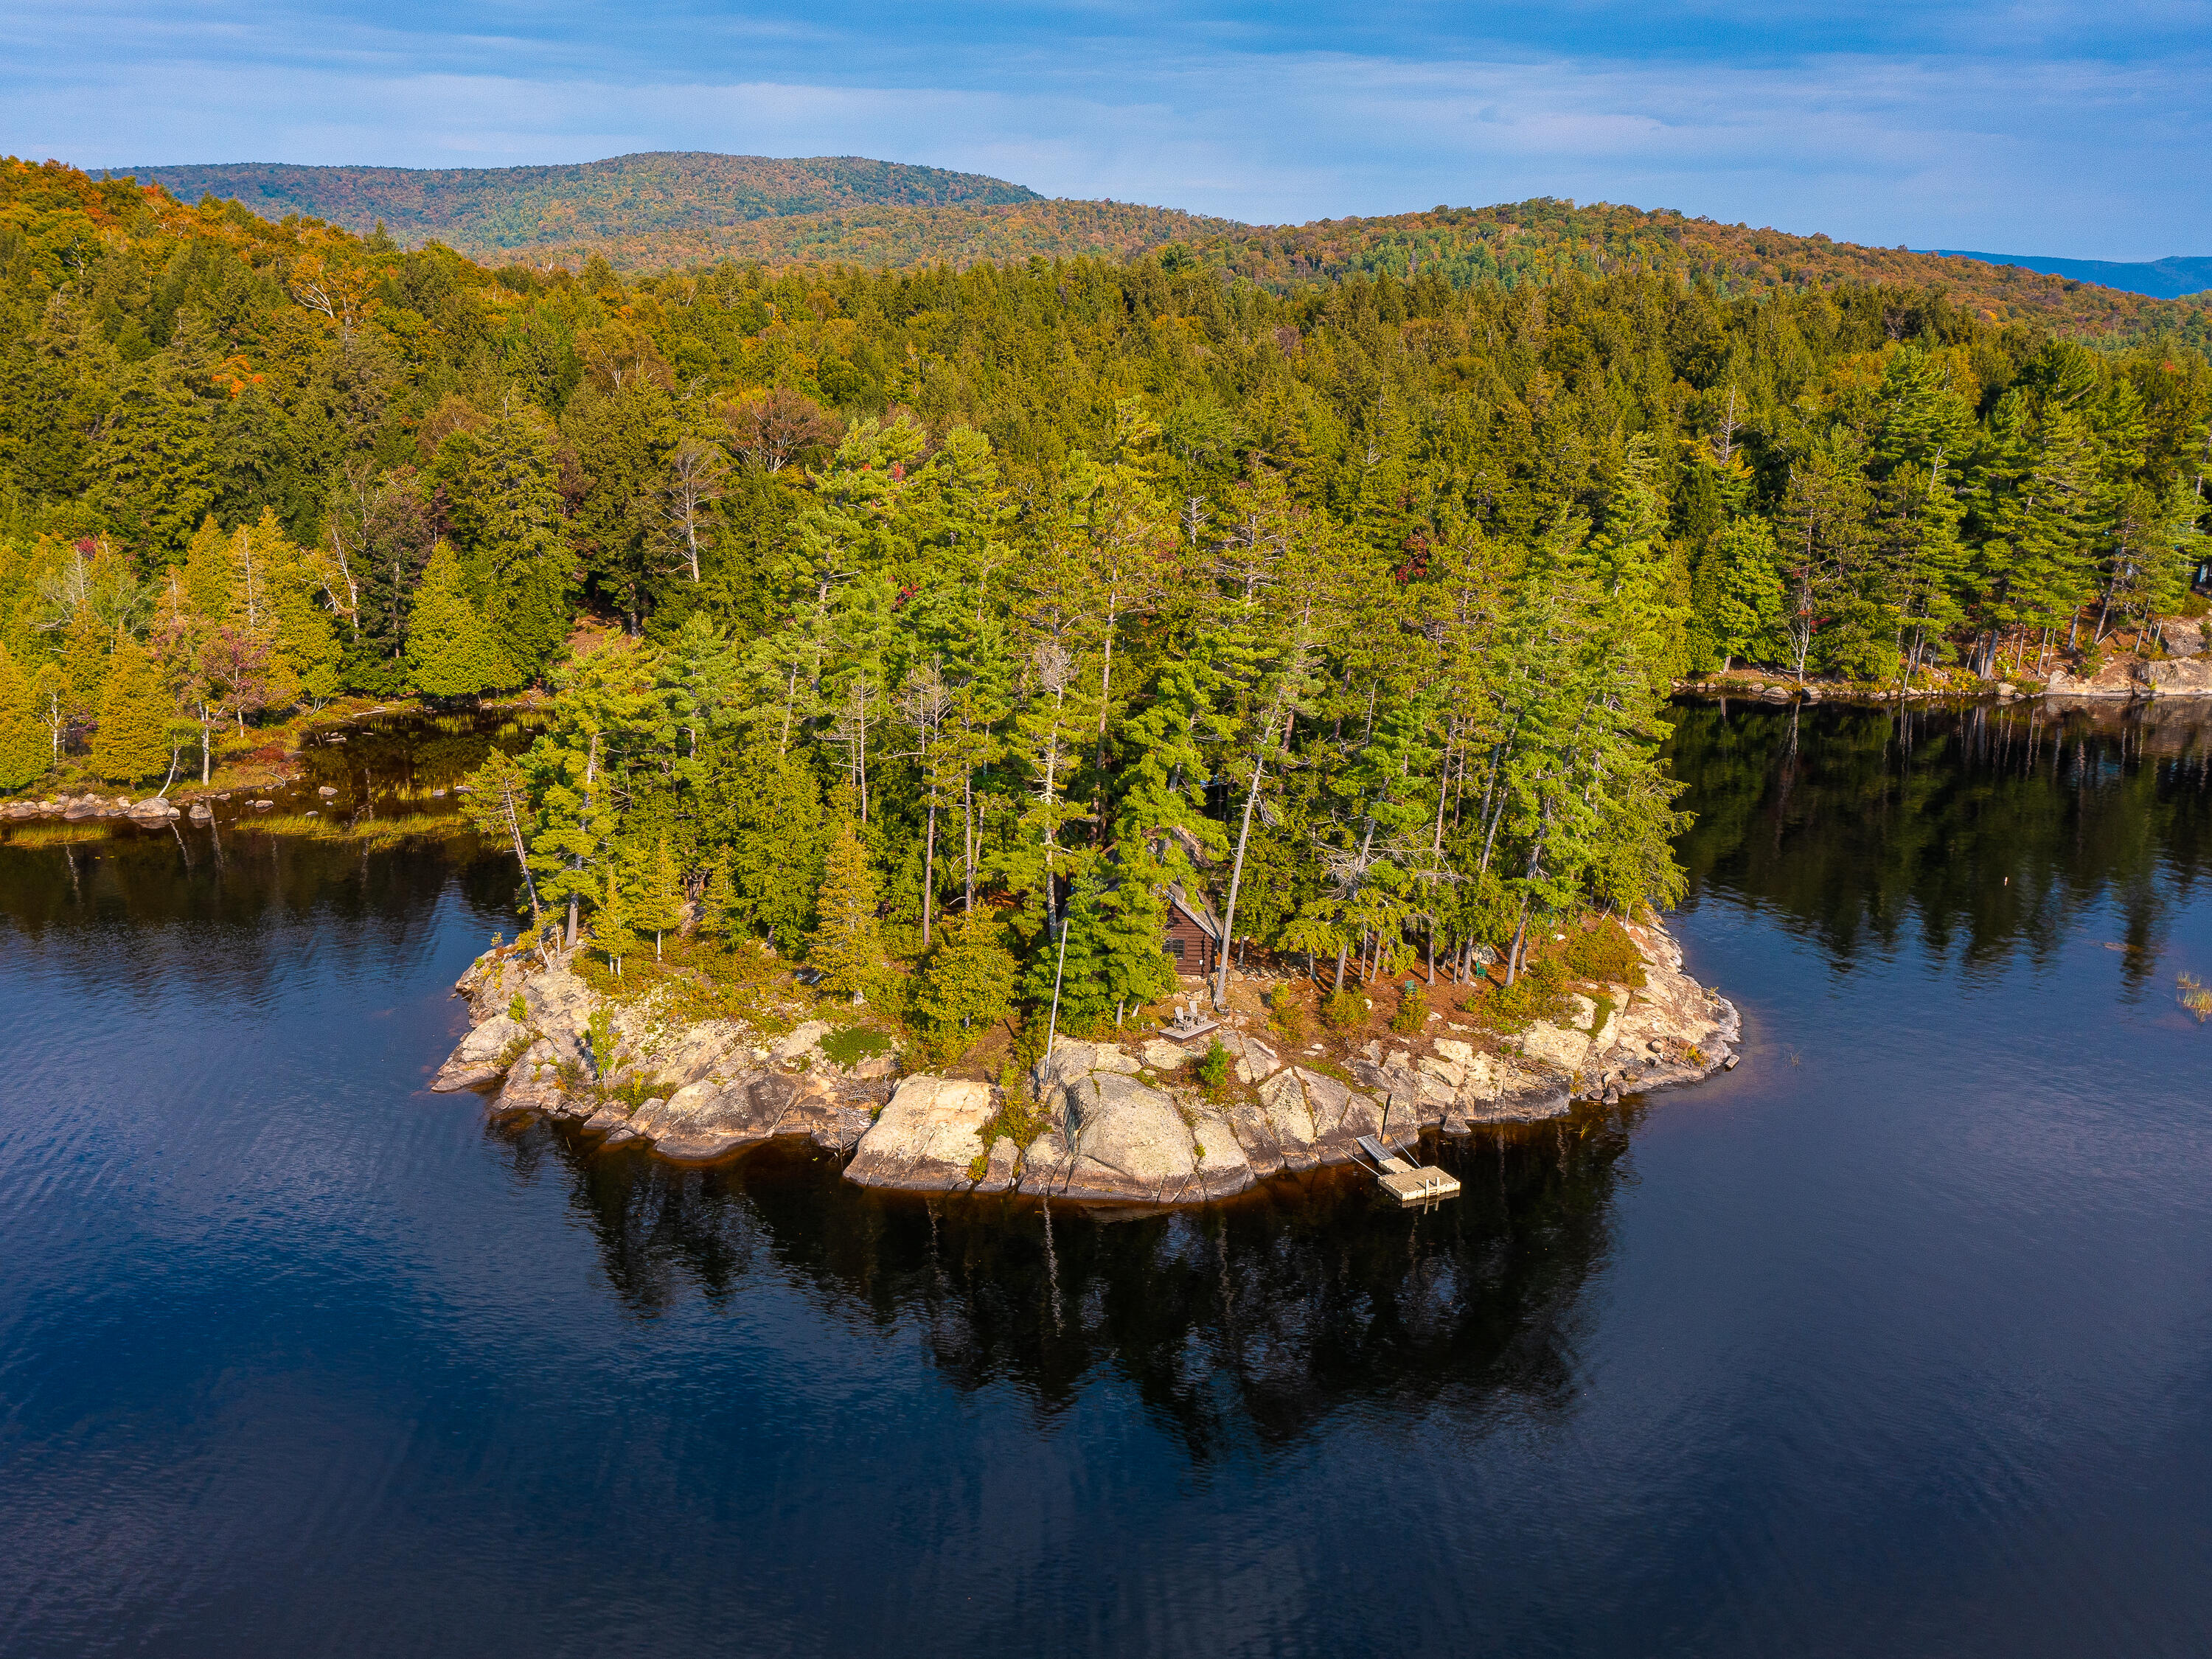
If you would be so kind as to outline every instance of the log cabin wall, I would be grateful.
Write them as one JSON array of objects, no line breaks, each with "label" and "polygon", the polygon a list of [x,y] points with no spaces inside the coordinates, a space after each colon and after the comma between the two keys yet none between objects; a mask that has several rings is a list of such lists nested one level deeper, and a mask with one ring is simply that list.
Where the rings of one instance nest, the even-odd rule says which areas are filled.
[{"label": "log cabin wall", "polygon": [[1179,973],[1201,976],[1211,972],[1214,965],[1212,939],[1198,922],[1172,903],[1168,908],[1163,947],[1175,962]]}]

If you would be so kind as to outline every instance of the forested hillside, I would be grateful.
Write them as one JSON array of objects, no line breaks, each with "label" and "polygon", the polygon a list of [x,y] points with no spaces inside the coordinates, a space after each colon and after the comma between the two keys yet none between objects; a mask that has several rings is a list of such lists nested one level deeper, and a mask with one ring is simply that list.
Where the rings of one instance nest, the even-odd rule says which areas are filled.
[{"label": "forested hillside", "polygon": [[2212,343],[2212,299],[2177,304],[2021,266],[1861,246],[1629,207],[1546,200],[1265,228],[1125,203],[1048,200],[1019,185],[970,174],[843,157],[793,161],[687,153],[639,155],[565,167],[430,170],[254,165],[137,168],[187,203],[211,192],[272,220],[301,214],[367,234],[379,222],[404,247],[436,240],[483,261],[579,269],[594,255],[629,274],[735,258],[773,264],[848,264],[883,270],[1071,258],[1125,258],[1148,252],[1224,270],[1279,292],[1348,276],[1437,274],[1452,286],[1548,281],[1568,270],[1592,276],[1640,269],[1710,279],[1723,295],[1862,283],[1939,288],[1990,321],[2035,320],[2075,334],[2125,338],[2175,331],[2203,347]]},{"label": "forested hillside", "polygon": [[408,246],[434,240],[479,257],[561,246],[585,248],[635,239],[668,239],[667,264],[718,250],[694,246],[698,238],[755,220],[865,208],[984,207],[1037,201],[1034,191],[980,175],[852,157],[786,159],[687,152],[650,152],[579,164],[441,169],[258,163],[138,167],[112,172],[161,185],[181,202],[196,203],[206,195],[239,202],[262,217],[311,216],[365,234],[381,220],[389,235]]},{"label": "forested hillside", "polygon": [[1770,291],[1798,292],[1847,283],[1939,289],[1987,322],[2034,321],[2069,333],[2124,337],[2178,331],[2203,346],[2212,343],[2212,301],[2162,301],[2055,275],[1957,257],[1879,248],[1631,207],[1542,199],[1488,208],[1437,208],[1426,213],[1219,233],[1191,246],[1186,255],[1273,288],[1287,289],[1304,280],[1433,272],[1454,286],[1547,281],[1571,270],[1591,276],[1644,270],[1705,279],[1725,298]]},{"label": "forested hillside", "polygon": [[884,206],[759,218],[720,227],[705,225],[679,232],[614,234],[586,242],[540,246],[520,252],[533,265],[577,270],[594,257],[629,275],[733,259],[780,266],[794,264],[849,264],[872,270],[911,270],[944,264],[961,270],[978,264],[1011,264],[1034,258],[1127,259],[1187,239],[1212,235],[1233,228],[1228,222],[1121,203],[1043,201],[990,208]]},{"label": "forested hillside", "polygon": [[[56,766],[135,782],[199,766],[221,736],[348,690],[455,700],[544,679],[562,689],[546,739],[478,799],[532,849],[533,905],[600,927],[610,955],[678,889],[702,896],[712,925],[810,950],[836,985],[860,984],[884,956],[923,965],[913,1018],[945,1041],[1047,980],[1048,910],[1070,915],[1066,1006],[1099,1018],[1161,989],[1160,904],[1172,884],[1214,906],[1232,937],[1371,971],[1525,940],[1534,921],[1670,897],[1674,788],[1655,763],[1659,706],[1675,677],[1737,658],[1890,682],[1954,666],[2028,675],[2075,651],[2156,648],[2157,622],[2191,604],[2212,399],[2204,358],[2172,338],[2100,351],[2018,320],[1998,325],[1939,289],[1861,284],[1724,292],[1667,270],[1561,268],[1514,285],[1439,269],[1272,287],[1224,276],[1194,254],[902,272],[724,264],[625,282],[613,270],[489,271],[463,258],[13,162],[0,170],[0,784],[35,785]],[[580,607],[617,630],[612,646],[572,661],[568,628]]]},{"label": "forested hillside", "polygon": [[2212,257],[2172,257],[2153,261],[2118,262],[2036,256],[2008,255],[1960,250],[1937,250],[1948,257],[2001,265],[2013,265],[2154,297],[2175,298],[2212,292]]}]

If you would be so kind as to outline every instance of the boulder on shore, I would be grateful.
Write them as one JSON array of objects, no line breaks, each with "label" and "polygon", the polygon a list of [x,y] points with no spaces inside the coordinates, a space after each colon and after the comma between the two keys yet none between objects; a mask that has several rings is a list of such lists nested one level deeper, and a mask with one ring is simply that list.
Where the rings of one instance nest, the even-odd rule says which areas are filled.
[{"label": "boulder on shore", "polygon": [[980,1081],[922,1075],[907,1078],[861,1137],[845,1176],[860,1185],[927,1192],[965,1190],[977,1184],[979,1167],[988,1174],[991,1152],[981,1135],[994,1112],[991,1086]]},{"label": "boulder on shore", "polygon": [[746,1146],[782,1137],[806,1137],[840,1152],[856,1141],[867,1120],[867,1108],[843,1101],[819,1079],[774,1071],[750,1073],[729,1084],[693,1083],[679,1089],[665,1100],[647,1100],[626,1122],[632,1133],[651,1139],[657,1152],[679,1162],[702,1162],[723,1158]]},{"label": "boulder on shore", "polygon": [[529,1042],[528,1029],[502,1012],[471,1029],[431,1082],[430,1089],[442,1092],[455,1092],[480,1086],[505,1076],[510,1065]]}]

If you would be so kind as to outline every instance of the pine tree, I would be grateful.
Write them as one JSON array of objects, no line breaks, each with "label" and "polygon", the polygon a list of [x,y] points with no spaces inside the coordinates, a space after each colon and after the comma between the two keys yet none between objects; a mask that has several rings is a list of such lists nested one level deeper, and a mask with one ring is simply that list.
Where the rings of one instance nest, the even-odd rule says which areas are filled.
[{"label": "pine tree", "polygon": [[1698,665],[1729,668],[1735,657],[1753,650],[1762,640],[1776,638],[1782,617],[1784,596],[1772,532],[1765,520],[1753,515],[1732,519],[1714,534],[1698,565],[1692,588],[1697,649],[1705,659]]},{"label": "pine tree", "polygon": [[680,871],[665,836],[659,838],[652,858],[644,861],[633,897],[634,925],[653,933],[656,961],[660,960],[663,934],[681,927],[686,906]]},{"label": "pine tree", "polygon": [[125,545],[142,553],[149,567],[162,562],[188,543],[198,521],[216,499],[220,472],[213,448],[209,404],[193,394],[182,374],[160,357],[125,372],[105,416],[92,471],[94,498]]},{"label": "pine tree", "polygon": [[562,532],[556,433],[541,412],[526,405],[500,416],[477,434],[474,451],[463,478],[457,513],[473,530],[472,554],[481,562],[488,583],[486,619],[508,670],[518,682],[536,676],[565,641],[571,618],[573,559]]},{"label": "pine tree", "polygon": [[1056,981],[1059,988],[1059,1028],[1076,1031],[1121,1018],[1135,1008],[1174,992],[1176,982],[1174,963],[1163,947],[1165,900],[1160,890],[1144,882],[1113,877],[1095,857],[1085,860],[1066,897],[1065,963],[1058,929],[1040,929],[1040,945],[1031,961],[1024,994],[1042,1006],[1050,1000]]},{"label": "pine tree", "polygon": [[529,780],[533,822],[529,836],[530,862],[542,903],[566,907],[565,944],[574,945],[580,905],[595,902],[605,889],[599,866],[620,813],[614,804],[630,786],[629,775],[667,732],[659,705],[651,689],[651,653],[610,646],[574,665],[562,677],[552,726],[538,738],[520,763]]},{"label": "pine tree", "polygon": [[171,760],[168,726],[169,707],[156,666],[142,645],[126,632],[118,631],[100,696],[99,717],[91,754],[91,767],[95,775],[112,782],[132,782],[158,775]]},{"label": "pine tree", "polygon": [[702,828],[709,842],[726,848],[730,876],[738,897],[738,914],[782,951],[797,951],[812,927],[828,838],[819,785],[804,757],[779,749],[773,726],[764,720],[733,750],[720,753],[706,792],[710,806]]},{"label": "pine tree", "polygon": [[295,696],[304,698],[312,708],[335,699],[343,687],[340,674],[342,649],[332,617],[316,602],[313,592],[305,583],[304,566],[294,565],[292,574],[295,579],[279,588],[274,600],[279,650]]},{"label": "pine tree", "polygon": [[468,593],[459,561],[448,544],[441,540],[435,545],[417,589],[405,648],[411,688],[420,695],[434,698],[475,697],[507,682],[500,651]]},{"label": "pine tree", "polygon": [[741,677],[743,654],[738,647],[702,613],[690,614],[666,653],[656,683],[668,703],[669,715],[684,740],[681,763],[690,776],[696,772],[701,741],[721,724]]},{"label": "pine tree", "polygon": [[190,540],[181,565],[176,568],[179,584],[185,599],[204,622],[216,624],[228,619],[231,612],[234,591],[234,570],[229,538],[222,532],[215,517],[210,514]]},{"label": "pine tree", "polygon": [[436,516],[430,495],[411,468],[403,467],[376,474],[348,471],[335,483],[326,509],[325,541],[314,555],[319,580],[347,629],[337,675],[343,687],[380,696],[398,696],[405,690],[404,638],[417,582],[436,539]]},{"label": "pine tree", "polygon": [[603,867],[590,930],[592,945],[606,957],[609,969],[618,977],[622,974],[623,960],[639,943],[633,930],[634,909],[617,860],[610,860]]},{"label": "pine tree", "polygon": [[3,645],[0,645],[0,791],[19,790],[46,774],[50,763],[49,742],[35,707],[33,684]]},{"label": "pine tree", "polygon": [[499,844],[512,848],[520,866],[534,933],[542,939],[545,921],[530,859],[527,834],[531,817],[528,776],[512,757],[495,747],[477,769],[465,778],[459,790],[464,812],[478,832]]},{"label": "pine tree", "polygon": [[821,988],[825,994],[859,996],[880,963],[881,953],[876,927],[876,892],[863,848],[849,819],[841,819],[830,841],[816,907],[817,919],[808,942],[808,963],[822,974]]},{"label": "pine tree", "polygon": [[102,620],[91,605],[82,605],[66,626],[59,665],[62,678],[65,720],[73,726],[97,717],[102,690],[108,675],[109,656],[115,637],[115,625]]},{"label": "pine tree", "polygon": [[915,1002],[915,1012],[931,1030],[941,1050],[954,1051],[973,1041],[980,1028],[1003,1016],[1012,1006],[1018,976],[1017,964],[1001,943],[1001,931],[994,914],[987,908],[949,918],[921,966]]},{"label": "pine tree", "polygon": [[313,601],[313,581],[305,554],[285,533],[270,509],[265,507],[254,524],[240,526],[231,544],[240,604],[234,607],[232,620],[270,647],[268,705],[289,709],[303,697],[318,703],[337,695],[339,650],[330,617]]},{"label": "pine tree", "polygon": [[727,852],[716,856],[709,870],[708,878],[702,897],[700,929],[713,937],[727,939],[742,928],[742,900],[732,878]]}]

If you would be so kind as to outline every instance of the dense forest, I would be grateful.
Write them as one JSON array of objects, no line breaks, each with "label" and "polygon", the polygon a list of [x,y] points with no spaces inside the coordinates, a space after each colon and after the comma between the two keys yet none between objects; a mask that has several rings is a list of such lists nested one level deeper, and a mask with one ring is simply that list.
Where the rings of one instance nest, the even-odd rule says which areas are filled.
[{"label": "dense forest", "polygon": [[941,1042],[1057,982],[1067,1018],[1107,1022],[1174,985],[1161,917],[1178,889],[1237,944],[1310,958],[1330,982],[1504,951],[1510,977],[1541,923],[1673,898],[1675,788],[1656,763],[1661,703],[1677,678],[1738,659],[1886,683],[1947,672],[2029,674],[2070,653],[2157,648],[2160,622],[2193,605],[2212,369],[2176,338],[2099,348],[1966,307],[1939,289],[1857,284],[1739,291],[1648,267],[1463,283],[1437,269],[1267,286],[1176,254],[890,272],[726,264],[626,281],[611,268],[503,268],[74,173],[9,162],[0,173],[0,785],[35,787],[58,766],[132,782],[209,766],[229,733],[346,694],[459,700],[543,682],[556,689],[550,728],[522,761],[487,769],[471,810],[525,853],[532,923],[621,960],[698,902],[708,928],[805,951],[833,989],[877,990],[886,958],[916,963],[908,1009]]},{"label": "dense forest", "polygon": [[[572,166],[425,170],[264,164],[139,168],[137,176],[185,200],[236,199],[264,218],[313,217],[366,234],[381,228],[405,247],[436,241],[478,260],[578,269],[595,255],[628,275],[731,259],[899,269],[1160,253],[1170,266],[1195,262],[1279,291],[1352,276],[1437,274],[1454,287],[1550,282],[1571,271],[1591,276],[1649,270],[1711,282],[1723,296],[1853,283],[1938,288],[1989,322],[2042,321],[2062,331],[2130,339],[2165,333],[2212,345],[2212,295],[2175,304],[2104,285],[2085,270],[2053,274],[1984,259],[1872,247],[1636,207],[1547,199],[1268,228],[1123,202],[1046,199],[1021,185],[977,175],[849,158],[785,159],[650,152]],[[2171,276],[2203,261],[2172,260]]]}]

